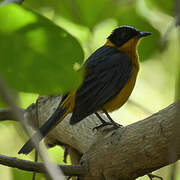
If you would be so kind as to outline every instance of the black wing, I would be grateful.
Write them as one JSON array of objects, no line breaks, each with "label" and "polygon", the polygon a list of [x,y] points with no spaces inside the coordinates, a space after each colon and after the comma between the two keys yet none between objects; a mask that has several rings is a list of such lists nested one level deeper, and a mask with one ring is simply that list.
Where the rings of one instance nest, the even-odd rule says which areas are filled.
[{"label": "black wing", "polygon": [[85,65],[85,69],[86,73],[85,78],[81,86],[76,93],[75,106],[70,122],[72,124],[74,124],[100,109],[103,105],[117,95],[129,80],[132,75],[132,66],[130,58],[124,53],[119,51],[112,47],[104,46],[98,50],[86,61]]}]

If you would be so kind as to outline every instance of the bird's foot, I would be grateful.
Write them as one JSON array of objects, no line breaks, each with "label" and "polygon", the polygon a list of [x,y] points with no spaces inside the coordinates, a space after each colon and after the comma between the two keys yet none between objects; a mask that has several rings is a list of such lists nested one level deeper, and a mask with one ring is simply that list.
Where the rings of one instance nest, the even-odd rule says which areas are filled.
[{"label": "bird's foot", "polygon": [[123,128],[123,126],[113,121],[114,122],[109,122],[103,121],[103,123],[98,126],[97,126],[92,129],[94,133],[95,130],[97,130],[97,131],[106,126],[109,125],[113,126],[114,129]]},{"label": "bird's foot", "polygon": [[146,175],[151,179],[149,180],[153,180],[153,178],[157,178],[161,180],[163,180],[163,178],[159,176],[158,176],[150,173]]}]

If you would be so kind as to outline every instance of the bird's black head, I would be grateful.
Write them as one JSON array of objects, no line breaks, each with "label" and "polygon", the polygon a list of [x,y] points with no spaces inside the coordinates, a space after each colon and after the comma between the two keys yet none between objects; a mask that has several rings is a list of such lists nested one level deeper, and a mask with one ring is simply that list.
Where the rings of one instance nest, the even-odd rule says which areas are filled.
[{"label": "bird's black head", "polygon": [[114,44],[118,47],[119,47],[125,43],[129,40],[136,37],[139,38],[150,35],[152,33],[148,32],[141,32],[133,27],[129,26],[119,26],[119,27],[113,30],[113,31],[107,39],[108,39]]}]

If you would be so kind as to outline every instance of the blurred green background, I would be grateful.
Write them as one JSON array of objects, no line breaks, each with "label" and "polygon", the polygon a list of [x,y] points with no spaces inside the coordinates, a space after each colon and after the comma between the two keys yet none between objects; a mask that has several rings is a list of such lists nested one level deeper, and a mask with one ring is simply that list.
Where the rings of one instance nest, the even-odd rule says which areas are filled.
[{"label": "blurred green background", "polygon": [[[78,87],[81,81],[81,75],[74,71],[92,52],[104,44],[108,35],[116,27],[120,25],[131,25],[142,31],[146,31],[153,32],[151,36],[142,40],[138,48],[141,64],[140,71],[136,85],[129,102],[124,105],[120,110],[112,113],[112,117],[117,121],[124,125],[129,124],[144,118],[154,113],[167,106],[175,100],[175,95],[179,96],[180,65],[179,58],[180,52],[178,30],[175,26],[175,1],[168,0],[96,0],[26,0],[21,6],[13,5],[4,6],[0,7],[0,74],[6,81],[10,87],[18,91],[20,98],[20,106],[24,108],[28,107],[31,103],[35,102],[39,94],[53,94],[62,93],[74,88]],[[0,139],[0,154],[33,160],[33,154],[28,156],[18,155],[17,152],[27,138],[25,134],[16,122],[5,121],[7,122],[1,122],[0,127],[1,134]],[[9,168],[4,166],[0,166],[0,179],[12,180],[31,179],[32,173]],[[63,149],[56,147],[49,150],[56,162],[63,165]],[[170,167],[165,167],[156,172],[165,179],[169,179]],[[145,176],[138,179],[144,180],[149,179]],[[37,179],[45,179],[40,174]],[[180,179],[180,173],[177,173],[177,179]],[[0,100],[0,106],[4,107],[2,102]]]}]

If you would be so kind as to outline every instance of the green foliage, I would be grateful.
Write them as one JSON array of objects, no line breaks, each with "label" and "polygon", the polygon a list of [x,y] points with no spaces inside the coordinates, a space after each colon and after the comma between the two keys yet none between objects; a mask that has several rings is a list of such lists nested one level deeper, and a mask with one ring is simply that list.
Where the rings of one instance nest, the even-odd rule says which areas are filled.
[{"label": "green foliage", "polygon": [[18,91],[29,92],[44,94],[52,94],[64,92],[76,87],[80,84],[81,78],[80,74],[79,74],[72,69],[75,62],[81,63],[83,59],[83,53],[81,47],[75,38],[59,27],[54,24],[49,20],[42,16],[30,10],[21,7],[17,5],[8,5],[0,8],[0,48],[1,60],[0,73],[9,85],[9,86],[18,90]]},{"label": "green foliage", "polygon": [[[33,173],[32,172],[24,171],[12,168],[11,170],[12,172],[13,180],[26,180],[24,179],[28,180],[31,180],[32,178]],[[46,179],[44,175],[42,174],[36,173],[36,179],[41,180],[45,180]]]},{"label": "green foliage", "polygon": [[[176,87],[175,92],[175,100],[179,100],[180,98],[180,70],[178,69],[176,82],[176,86],[175,89]],[[179,62],[178,65],[180,64]]]},{"label": "green foliage", "polygon": [[170,15],[174,16],[174,2],[176,1],[170,0],[165,0],[167,1],[161,0],[146,0],[149,5],[158,9],[158,10],[162,10],[161,11]]},{"label": "green foliage", "polygon": [[39,1],[32,0],[28,5],[34,8],[41,10],[45,9],[47,3],[49,3],[49,7],[55,14],[63,17],[74,23],[83,25],[93,30],[96,25],[101,22],[109,18],[113,18],[117,20],[119,25],[131,25],[142,30],[151,31],[153,34],[151,37],[142,41],[139,48],[140,60],[146,60],[157,51],[160,39],[160,35],[158,31],[153,27],[149,21],[138,13],[135,8],[136,1],[131,2],[127,3],[122,1],[106,0],[97,1],[95,0],[80,0],[74,1],[70,0],[52,1],[51,2],[47,0],[44,3]]},{"label": "green foliage", "polygon": [[77,1],[71,0],[60,0],[62,1],[55,0],[51,1],[49,0],[44,1],[44,0],[35,1],[37,0],[32,0],[26,3],[25,1],[25,5],[28,6],[41,10],[47,8],[47,7],[54,11],[56,15],[59,15],[67,19],[72,22],[86,26],[90,28],[91,29],[93,29],[95,25],[101,21],[106,17],[107,17],[107,8],[109,8],[109,10],[108,15],[109,14],[114,11],[113,10],[115,3],[113,0],[99,0],[101,1],[93,0],[75,0]]},{"label": "green foliage", "polygon": [[29,172],[16,169],[12,168],[11,170],[12,172],[13,180],[21,180],[28,179],[32,179],[32,172]]},{"label": "green foliage", "polygon": [[[43,94],[52,94],[61,93],[77,87],[79,86],[82,77],[72,69],[75,62],[82,63],[83,58],[83,54],[80,44],[71,35],[48,19],[33,11],[16,5],[9,5],[0,8],[0,51],[2,62],[0,68],[1,75],[5,79],[9,86],[19,91]],[[110,5],[111,0],[96,1],[69,1],[62,0],[61,2],[45,0],[47,1],[31,1],[29,5],[37,9],[38,9],[42,3],[44,8],[47,7],[54,9],[56,14],[59,14],[73,22],[81,24],[92,29],[97,23],[110,16],[109,12],[112,12],[111,16],[117,19],[120,25],[131,25],[142,30],[149,31],[153,33],[151,37],[142,41],[140,44],[139,49],[140,59],[144,60],[150,57],[156,51],[160,37],[159,33],[152,26],[143,16],[139,15],[134,7],[134,3],[128,7],[119,6],[115,7],[115,5],[119,5],[117,2]],[[106,11],[108,4],[111,10],[107,12]]]},{"label": "green foliage", "polygon": [[0,108],[2,108],[3,106],[3,108],[7,106],[4,104],[2,99],[0,97]]}]

